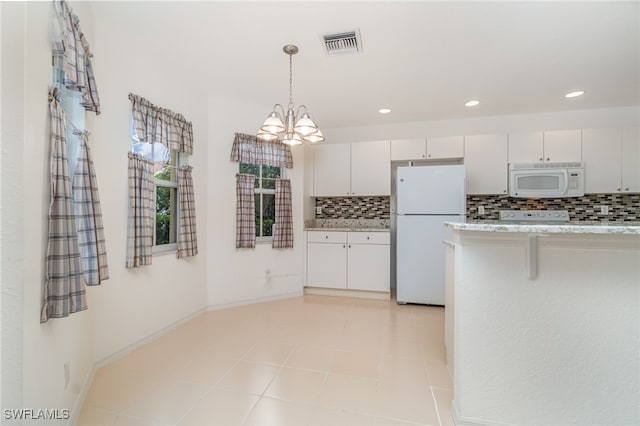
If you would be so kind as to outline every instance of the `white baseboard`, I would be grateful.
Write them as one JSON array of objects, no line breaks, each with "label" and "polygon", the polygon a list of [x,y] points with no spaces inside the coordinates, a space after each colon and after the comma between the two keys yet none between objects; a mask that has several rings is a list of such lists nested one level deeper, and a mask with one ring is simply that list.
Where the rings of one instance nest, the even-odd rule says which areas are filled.
[{"label": "white baseboard", "polygon": [[459,426],[517,426],[509,423],[491,421],[483,419],[479,419],[470,417],[463,417],[459,415],[459,410],[456,401],[454,400],[451,405],[451,414],[453,421],[454,425]]},{"label": "white baseboard", "polygon": [[315,287],[304,287],[304,293],[314,295],[337,296],[347,297],[362,298],[381,300],[390,300],[390,292],[383,292],[359,290],[339,289]]},{"label": "white baseboard", "polygon": [[295,297],[299,297],[303,295],[303,290],[297,290],[297,291],[285,293],[273,296],[268,296],[259,298],[247,299],[238,301],[209,305],[206,307],[206,311],[212,311],[236,307],[277,300]]},{"label": "white baseboard", "polygon": [[116,361],[125,356],[134,350],[158,338],[185,323],[195,318],[205,312],[205,308],[203,307],[184,317],[164,327],[109,355],[94,362],[88,373],[83,381],[81,389],[71,410],[68,425],[76,425],[81,411],[96,372],[101,368]]}]

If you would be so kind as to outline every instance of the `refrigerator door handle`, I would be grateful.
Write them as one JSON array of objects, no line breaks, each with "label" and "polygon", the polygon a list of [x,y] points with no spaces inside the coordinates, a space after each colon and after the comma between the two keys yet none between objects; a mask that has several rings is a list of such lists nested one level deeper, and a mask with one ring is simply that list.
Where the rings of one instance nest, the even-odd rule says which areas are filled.
[{"label": "refrigerator door handle", "polygon": [[459,178],[460,193],[460,198],[461,202],[460,207],[460,213],[465,219],[466,217],[466,182],[465,175],[464,175]]}]

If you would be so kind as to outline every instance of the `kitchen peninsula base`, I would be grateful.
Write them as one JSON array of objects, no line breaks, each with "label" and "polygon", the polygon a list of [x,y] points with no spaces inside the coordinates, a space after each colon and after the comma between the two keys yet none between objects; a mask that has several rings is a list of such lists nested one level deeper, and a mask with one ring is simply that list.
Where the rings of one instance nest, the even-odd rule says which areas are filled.
[{"label": "kitchen peninsula base", "polygon": [[585,226],[448,224],[454,231],[453,250],[447,246],[448,259],[447,322],[447,349],[454,382],[452,413],[457,425],[481,425],[638,424],[640,417],[640,239],[640,226]]}]

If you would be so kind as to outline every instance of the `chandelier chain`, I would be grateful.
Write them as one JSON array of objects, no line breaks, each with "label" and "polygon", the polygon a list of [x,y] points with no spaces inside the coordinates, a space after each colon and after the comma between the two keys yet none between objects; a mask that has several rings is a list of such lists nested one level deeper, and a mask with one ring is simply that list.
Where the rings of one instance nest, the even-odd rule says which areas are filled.
[{"label": "chandelier chain", "polygon": [[289,53],[289,66],[290,70],[289,89],[289,108],[293,108],[292,91],[292,55],[293,54]]}]

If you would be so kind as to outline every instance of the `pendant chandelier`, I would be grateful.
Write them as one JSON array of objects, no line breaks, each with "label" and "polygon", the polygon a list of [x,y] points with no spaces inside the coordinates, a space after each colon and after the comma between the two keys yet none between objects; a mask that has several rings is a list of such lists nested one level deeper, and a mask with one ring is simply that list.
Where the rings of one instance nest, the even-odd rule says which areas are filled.
[{"label": "pendant chandelier", "polygon": [[289,101],[286,112],[282,104],[276,104],[270,114],[265,120],[256,137],[266,141],[277,140],[281,134],[283,143],[290,145],[297,145],[301,144],[305,141],[314,143],[324,141],[325,139],[320,130],[314,122],[309,114],[305,105],[300,105],[295,113],[292,95],[292,56],[298,53],[299,49],[294,45],[284,45],[283,52],[289,55]]}]

